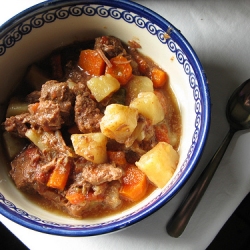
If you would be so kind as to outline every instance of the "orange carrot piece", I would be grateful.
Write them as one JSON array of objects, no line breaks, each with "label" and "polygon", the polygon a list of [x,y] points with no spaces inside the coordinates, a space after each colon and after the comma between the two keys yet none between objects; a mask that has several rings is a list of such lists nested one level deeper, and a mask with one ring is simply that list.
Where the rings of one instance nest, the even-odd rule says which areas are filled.
[{"label": "orange carrot piece", "polygon": [[159,142],[165,142],[170,143],[168,128],[166,124],[164,123],[160,124],[159,124],[154,127],[155,131],[156,140]]},{"label": "orange carrot piece", "polygon": [[85,197],[86,201],[91,201],[100,202],[104,200],[104,199],[103,195],[94,195],[94,193],[92,192],[88,192]]},{"label": "orange carrot piece", "polygon": [[96,50],[86,49],[87,50],[82,50],[80,54],[78,63],[81,68],[88,74],[94,76],[100,76],[104,74],[106,65],[105,62],[101,56]]},{"label": "orange carrot piece", "polygon": [[162,70],[158,68],[154,67],[151,71],[151,79],[153,83],[154,88],[159,88],[164,86],[168,80],[168,76],[167,73]]},{"label": "orange carrot piece", "polygon": [[132,66],[131,66],[129,61],[123,56],[121,55],[119,55],[115,57],[109,60],[111,61],[112,67],[106,67],[106,69],[105,74],[109,74],[111,75],[119,81],[121,85],[126,85],[126,84],[130,79],[132,76]]},{"label": "orange carrot piece", "polygon": [[58,189],[62,191],[64,189],[67,182],[70,171],[70,164],[68,163],[64,165],[62,165],[56,166],[52,173],[51,174],[47,183],[48,188],[49,187]]},{"label": "orange carrot piece", "polygon": [[149,69],[148,63],[144,59],[139,57],[136,62],[137,62],[139,70],[142,74],[147,74],[147,73]]},{"label": "orange carrot piece", "polygon": [[145,196],[147,189],[148,183],[146,175],[138,168],[134,165],[129,165],[125,172],[125,175],[122,180],[122,185],[120,190],[119,193],[123,198],[132,201],[137,201],[141,199]]},{"label": "orange carrot piece", "polygon": [[39,106],[39,102],[31,104],[30,104],[28,108],[28,109],[31,114],[35,114]]},{"label": "orange carrot piece", "polygon": [[66,194],[66,198],[70,203],[74,205],[82,203],[85,199],[85,195],[80,192],[70,192]]},{"label": "orange carrot piece", "polygon": [[125,157],[125,153],[122,151],[107,151],[108,159],[118,165],[125,165],[127,162]]},{"label": "orange carrot piece", "polygon": [[86,195],[80,192],[74,191],[76,192],[71,192],[73,191],[66,193],[66,199],[72,204],[79,204],[85,201],[95,201],[100,202],[104,200],[103,196],[99,195],[94,195],[93,192],[90,192],[87,194]]}]

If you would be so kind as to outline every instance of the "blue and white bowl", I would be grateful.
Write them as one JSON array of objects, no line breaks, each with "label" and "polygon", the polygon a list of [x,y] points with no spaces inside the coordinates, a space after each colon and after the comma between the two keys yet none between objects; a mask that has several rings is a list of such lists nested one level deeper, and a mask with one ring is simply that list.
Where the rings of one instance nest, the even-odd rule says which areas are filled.
[{"label": "blue and white bowl", "polygon": [[[0,27],[0,76],[1,82],[0,103],[3,104],[13,89],[21,80],[28,66],[59,46],[65,45],[77,40],[92,38],[102,35],[113,35],[126,42],[132,39],[139,42],[143,53],[150,57],[169,73],[171,86],[177,98],[182,117],[183,129],[179,151],[180,155],[180,162],[174,175],[167,185],[162,189],[157,189],[147,198],[133,207],[118,214],[95,220],[91,219],[77,220],[51,213],[28,200],[19,192],[9,177],[2,151],[0,165],[0,213],[15,222],[24,226],[41,232],[58,235],[73,236],[84,236],[97,235],[112,232],[124,228],[141,220],[153,213],[170,200],[183,186],[194,170],[202,153],[209,129],[210,119],[210,100],[206,76],[197,56],[188,42],[173,25],[154,12],[138,4],[125,0],[91,0],[87,1],[73,0],[71,1],[47,1],[30,8],[15,16]],[[1,110],[1,116],[5,112]]]}]

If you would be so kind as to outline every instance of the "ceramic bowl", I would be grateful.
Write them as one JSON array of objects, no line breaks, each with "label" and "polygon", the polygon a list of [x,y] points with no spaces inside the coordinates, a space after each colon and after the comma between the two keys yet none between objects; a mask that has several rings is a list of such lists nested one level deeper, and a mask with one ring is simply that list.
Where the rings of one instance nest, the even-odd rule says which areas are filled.
[{"label": "ceramic bowl", "polygon": [[210,120],[210,100],[206,76],[198,58],[191,46],[179,31],[171,23],[152,11],[138,4],[125,0],[110,1],[106,0],[96,0],[82,1],[73,0],[71,1],[47,1],[34,6],[15,16],[0,27],[0,74],[1,84],[0,100],[2,117],[4,113],[3,105],[14,88],[21,80],[28,66],[59,46],[65,45],[77,40],[93,38],[102,35],[113,35],[126,42],[132,39],[138,41],[142,48],[141,52],[150,57],[159,65],[168,72],[171,86],[176,96],[181,112],[183,129],[179,151],[180,159],[176,172],[164,188],[155,190],[151,195],[133,207],[118,214],[95,220],[88,219],[78,220],[51,213],[45,210],[26,199],[10,180],[2,151],[0,165],[0,213],[15,222],[31,229],[50,234],[69,236],[83,236],[98,235],[113,232],[129,226],[143,219],[156,211],[170,200],[183,186],[194,170],[202,153],[208,132]]}]

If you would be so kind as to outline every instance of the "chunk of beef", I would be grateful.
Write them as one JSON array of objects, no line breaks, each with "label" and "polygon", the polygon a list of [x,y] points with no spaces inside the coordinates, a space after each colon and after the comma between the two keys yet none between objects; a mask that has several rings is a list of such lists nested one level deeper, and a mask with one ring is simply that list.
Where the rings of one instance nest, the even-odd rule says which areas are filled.
[{"label": "chunk of beef", "polygon": [[39,137],[39,144],[42,152],[45,159],[47,159],[47,162],[51,161],[55,158],[59,158],[65,156],[72,157],[73,153],[71,148],[67,146],[62,136],[62,132],[58,130],[54,132],[44,132],[44,131],[36,133]]},{"label": "chunk of beef", "polygon": [[84,181],[86,181],[92,184],[93,185],[99,185],[105,182],[111,182],[111,181],[120,179],[122,177],[123,173],[122,169],[119,168],[114,165],[116,164],[111,164],[105,163],[103,164],[90,164],[86,165],[83,169],[82,174]]},{"label": "chunk of beef", "polygon": [[122,202],[119,195],[119,190],[121,185],[119,181],[112,181],[109,185],[105,193],[105,197],[104,202],[105,206],[109,208],[110,209],[115,209],[120,206]]},{"label": "chunk of beef", "polygon": [[65,124],[70,125],[72,122],[72,117],[73,106],[75,98],[74,92],[69,88],[67,83],[63,82],[59,82],[52,80],[51,80],[42,85],[41,94],[40,98],[39,99],[40,103],[44,102],[45,101],[51,101],[59,106],[60,114],[62,118],[62,120]]},{"label": "chunk of beef", "polygon": [[[134,133],[126,140],[125,144],[127,151],[127,152],[132,151],[136,154],[133,155],[139,157],[141,156],[154,147],[156,144],[155,132],[154,127],[149,119],[147,119],[143,116],[139,114],[138,123],[138,127],[140,127],[140,129]],[[140,137],[140,140],[137,140],[138,136]]]},{"label": "chunk of beef", "polygon": [[94,192],[93,194],[96,196],[101,196],[99,195],[103,196],[104,195],[106,190],[107,190],[108,184],[109,183],[105,182],[99,185],[94,185],[93,184],[92,189]]},{"label": "chunk of beef", "polygon": [[83,70],[76,65],[72,65],[70,62],[66,65],[68,69],[67,79],[69,79],[74,82],[78,84],[77,85],[79,84],[80,88],[83,88],[81,89],[86,90],[87,86],[86,82],[93,76],[87,74],[83,74]]},{"label": "chunk of beef", "polygon": [[51,100],[59,103],[60,104],[63,102],[68,101],[72,102],[74,100],[74,96],[72,91],[69,88],[66,82],[60,82],[53,80],[51,80],[42,85],[40,101],[49,100]]},{"label": "chunk of beef", "polygon": [[56,189],[50,188],[46,185],[48,181],[52,168],[54,169],[59,164],[67,164],[69,159],[65,156],[57,155],[56,158],[49,162],[48,163],[48,158],[43,155],[35,145],[30,144],[27,148],[16,157],[11,163],[12,170],[11,168],[10,174],[14,181],[17,187],[22,190],[31,193],[37,193],[47,200],[51,202],[54,206],[74,216],[74,213],[71,212],[71,209],[66,198],[65,199],[64,193]]},{"label": "chunk of beef", "polygon": [[109,59],[122,54],[122,55],[126,55],[127,53],[120,39],[117,38],[112,36],[103,36],[95,39],[95,42],[94,49],[100,49],[105,55],[108,59]]},{"label": "chunk of beef", "polygon": [[[66,124],[69,125],[73,124],[73,108],[75,97],[74,92],[68,88],[67,83],[59,83],[56,81],[47,81],[42,87],[41,92],[32,92],[27,98],[32,104],[29,105],[29,113],[26,113],[5,119],[7,120],[4,123],[5,129],[9,132],[16,132],[19,136],[24,137],[27,130],[31,127],[38,129],[39,126],[45,131],[54,131],[60,129],[62,124]],[[39,95],[39,103],[36,101]]]},{"label": "chunk of beef", "polygon": [[60,108],[59,104],[52,101],[46,100],[41,102],[40,102],[35,112],[33,112],[33,105],[37,104],[33,104],[29,105],[29,111],[33,116],[34,123],[34,127],[40,126],[44,131],[53,131],[57,130],[61,128],[61,124],[64,122],[61,116]]},{"label": "chunk of beef", "polygon": [[16,185],[19,189],[30,191],[33,190],[33,185],[36,175],[37,165],[40,159],[40,154],[38,148],[31,144],[31,145],[19,154],[11,163],[11,169],[10,174]]},{"label": "chunk of beef", "polygon": [[97,107],[97,103],[92,99],[90,97],[88,92],[85,92],[84,94],[76,96],[76,100],[74,109],[75,111],[75,121],[77,125],[79,130],[83,133],[96,132],[100,130],[100,121],[103,116],[101,112]]},{"label": "chunk of beef", "polygon": [[74,86],[73,90],[76,96],[79,95],[84,95],[86,96],[91,94],[91,93],[88,87],[87,88],[87,84],[86,81],[83,81],[79,82],[75,85],[77,86]]},{"label": "chunk of beef", "polygon": [[24,113],[19,115],[18,115],[7,118],[3,124],[5,126],[5,130],[9,132],[13,132],[17,134],[21,137],[25,137],[25,134],[29,127],[30,122],[32,118],[30,114],[28,113]]},{"label": "chunk of beef", "polygon": [[49,152],[41,152],[34,144],[30,144],[28,147],[17,156],[15,158],[11,163],[11,169],[10,173],[17,187],[21,189],[33,189],[40,193],[39,186],[36,186],[37,183],[42,184],[46,186],[49,177],[53,169],[57,168],[63,171],[64,167],[69,164],[72,165],[71,159],[67,155],[59,152],[56,155],[55,150],[53,153]]},{"label": "chunk of beef", "polygon": [[[120,185],[119,181],[111,181],[113,182],[100,184],[101,185],[92,186],[92,188],[89,187],[90,184],[88,184],[88,191],[84,194],[86,195],[86,199],[81,202],[77,204],[72,204],[68,202],[65,207],[68,214],[75,217],[82,218],[88,215],[88,213],[92,213],[93,211],[97,211],[100,209],[115,209],[119,206],[120,206],[122,202],[119,196],[119,193]],[[70,187],[73,191],[74,193],[74,188]],[[91,198],[89,200],[89,194]]]}]

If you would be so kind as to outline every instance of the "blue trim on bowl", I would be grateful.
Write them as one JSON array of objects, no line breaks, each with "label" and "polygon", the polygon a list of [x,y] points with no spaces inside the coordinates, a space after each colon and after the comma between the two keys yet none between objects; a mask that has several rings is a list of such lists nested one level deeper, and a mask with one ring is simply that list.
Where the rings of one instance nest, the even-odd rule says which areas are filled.
[{"label": "blue trim on bowl", "polygon": [[[59,8],[64,6],[68,3],[72,6],[79,5],[96,4],[99,6],[103,5],[112,7],[118,16],[112,16],[117,19],[119,15],[127,22],[135,22],[140,28],[146,28],[151,34],[156,35],[161,42],[166,44],[169,48],[176,56],[179,63],[183,66],[184,70],[189,77],[190,86],[194,92],[196,115],[197,120],[195,125],[197,132],[193,135],[194,146],[190,148],[190,153],[188,157],[189,167],[185,172],[175,180],[176,185],[164,191],[165,196],[151,202],[150,206],[140,209],[140,215],[137,211],[133,214],[120,220],[115,220],[112,222],[95,225],[75,225],[77,226],[56,224],[42,220],[30,215],[16,207],[0,193],[0,213],[15,222],[31,229],[50,234],[69,236],[86,236],[103,234],[119,230],[135,223],[145,218],[160,208],[176,194],[184,185],[194,170],[199,160],[203,148],[204,148],[210,125],[210,97],[206,77],[200,61],[189,43],[173,25],[159,15],[145,7],[133,2],[122,0],[110,1],[104,0],[80,1],[82,0],[64,1],[49,1],[38,4],[24,11],[12,18],[0,27],[0,37],[5,37],[6,42],[8,38],[10,42],[5,44],[5,51],[0,49],[0,56],[4,54],[7,49],[13,46],[25,35],[32,31],[33,28],[42,27],[44,21],[35,22],[26,29],[22,31],[22,27],[17,25],[17,20],[24,22],[36,16],[40,13],[45,13],[44,9],[40,11],[43,6],[48,11],[55,8]],[[119,11],[115,9],[117,8],[126,10],[126,16]],[[137,22],[129,12],[134,13],[138,18]],[[98,14],[104,15],[108,8],[102,8],[103,12]],[[146,18],[149,21],[145,24],[140,17]],[[65,16],[57,16],[56,18],[67,18],[67,12]],[[91,15],[92,12],[85,12],[86,15]],[[201,106],[205,106],[203,110],[199,110]],[[83,14],[76,12],[72,15]],[[53,17],[51,20],[47,20],[47,22],[53,21]],[[11,39],[8,37],[11,31]],[[169,37],[165,36],[167,31]],[[37,26],[32,27],[35,23]],[[192,69],[196,69],[195,73]]]}]

